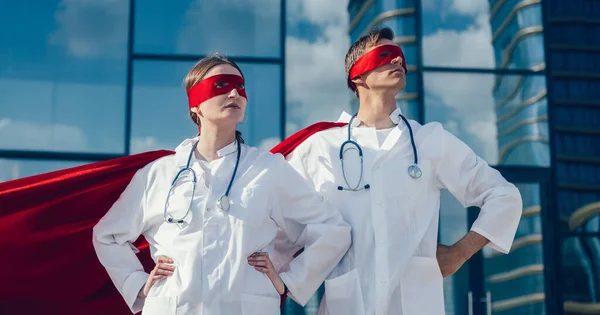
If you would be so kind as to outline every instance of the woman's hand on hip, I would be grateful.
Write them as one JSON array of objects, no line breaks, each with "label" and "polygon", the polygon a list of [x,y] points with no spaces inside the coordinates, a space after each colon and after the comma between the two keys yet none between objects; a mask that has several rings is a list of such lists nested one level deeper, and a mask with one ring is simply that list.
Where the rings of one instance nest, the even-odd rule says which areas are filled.
[{"label": "woman's hand on hip", "polygon": [[248,257],[248,263],[256,269],[256,270],[266,274],[273,284],[275,288],[280,295],[285,293],[285,286],[282,280],[277,272],[274,267],[271,261],[267,252],[256,252]]},{"label": "woman's hand on hip", "polygon": [[157,263],[154,268],[151,272],[145,285],[143,289],[143,294],[146,298],[151,288],[156,281],[164,279],[172,275],[174,270],[175,270],[175,266],[171,265],[174,261],[172,259],[166,256],[159,256]]}]

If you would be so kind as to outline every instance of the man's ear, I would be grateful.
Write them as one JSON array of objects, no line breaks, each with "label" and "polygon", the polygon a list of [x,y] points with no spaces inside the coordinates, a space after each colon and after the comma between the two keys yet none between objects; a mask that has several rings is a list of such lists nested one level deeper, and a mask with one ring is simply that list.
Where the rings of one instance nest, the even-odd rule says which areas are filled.
[{"label": "man's ear", "polygon": [[362,76],[359,76],[351,80],[352,84],[353,82],[355,86],[363,85],[365,84],[364,80]]}]

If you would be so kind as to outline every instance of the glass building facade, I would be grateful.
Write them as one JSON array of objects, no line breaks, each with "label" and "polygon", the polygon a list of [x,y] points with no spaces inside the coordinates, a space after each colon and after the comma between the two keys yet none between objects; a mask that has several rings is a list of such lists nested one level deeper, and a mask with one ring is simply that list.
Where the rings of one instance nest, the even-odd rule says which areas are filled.
[{"label": "glass building facade", "polygon": [[[600,155],[600,64],[600,4],[596,1],[524,0],[480,0],[458,1],[404,0],[351,0],[348,6],[350,17],[349,33],[353,42],[373,27],[388,26],[395,31],[395,42],[403,47],[409,67],[408,87],[396,100],[407,115],[421,122],[438,121],[473,148],[476,153],[498,169],[519,188],[523,197],[523,214],[510,255],[501,255],[487,248],[444,282],[447,314],[600,314]],[[442,197],[440,216],[440,243],[452,244],[465,234],[476,216],[478,209],[465,209],[446,191]]]},{"label": "glass building facade", "polygon": [[[284,27],[285,19],[282,0],[235,1],[178,1],[166,5],[161,1],[70,1],[53,0],[29,2],[4,0],[0,6],[0,180],[7,180],[119,156],[157,149],[174,149],[183,139],[194,135],[198,131],[189,116],[183,80],[188,70],[202,57],[217,52],[239,63],[246,78],[250,104],[247,109],[247,121],[238,127],[250,145],[269,147],[284,137],[285,110]],[[224,15],[236,23],[220,23]]]},{"label": "glass building facade", "polygon": [[[423,123],[437,120],[518,186],[524,199],[524,212],[511,253],[502,256],[486,248],[444,283],[447,314],[600,314],[600,2],[596,0],[356,0],[341,1],[259,0],[177,1],[165,5],[164,1],[78,0],[10,1],[0,2],[0,182],[154,149],[171,149],[197,131],[189,118],[182,81],[186,73],[199,58],[217,51],[239,63],[246,77],[249,102],[246,122],[239,126],[249,144],[268,149],[291,133],[317,120],[335,120],[340,110],[357,110],[358,103],[350,91],[344,91],[343,58],[350,43],[372,28],[384,25],[395,30],[395,42],[403,47],[408,64],[407,87],[396,99],[406,115]],[[452,244],[465,234],[479,209],[465,209],[447,192],[443,192],[440,216],[440,243]],[[283,314],[316,314],[322,288],[304,309],[288,299]],[[336,25],[341,25],[343,33],[336,33]]]}]

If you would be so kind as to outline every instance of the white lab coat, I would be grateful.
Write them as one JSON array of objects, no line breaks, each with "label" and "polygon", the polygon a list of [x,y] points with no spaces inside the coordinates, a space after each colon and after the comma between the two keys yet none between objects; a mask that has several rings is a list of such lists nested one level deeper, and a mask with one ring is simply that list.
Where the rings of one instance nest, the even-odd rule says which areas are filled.
[{"label": "white lab coat", "polygon": [[[273,254],[275,237],[279,229],[290,245],[300,240],[308,246],[281,276],[295,299],[301,303],[306,303],[344,254],[350,244],[350,229],[337,210],[325,201],[281,156],[243,145],[239,167],[229,196],[232,202],[231,208],[227,214],[217,209],[216,201],[225,191],[232,174],[236,159],[237,146],[235,142],[218,151],[221,158],[209,163],[192,159],[191,166],[197,174],[198,181],[191,211],[181,224],[164,223],[163,212],[166,197],[177,171],[185,166],[194,139],[187,139],[175,150],[175,154],[156,160],[137,172],[126,189],[110,210],[95,227],[93,241],[98,257],[133,313],[143,310],[144,315],[192,314],[213,315],[270,315],[279,314],[279,295],[268,278],[247,263],[247,257],[259,249]],[[144,235],[150,246],[151,253],[155,261],[159,255],[171,256],[176,267],[173,275],[154,284],[145,300],[137,295],[149,277],[136,257],[132,244],[140,235]],[[192,188],[178,184],[169,202],[169,212],[174,218],[183,216],[188,205]]]},{"label": "white lab coat", "polygon": [[[522,211],[522,204],[519,191],[472,151],[469,147],[447,131],[438,123],[421,124],[410,121],[414,133],[422,175],[421,179],[412,179],[406,169],[414,162],[408,129],[398,116],[401,110],[397,109],[389,117],[396,124],[380,147],[375,128],[359,127],[359,119],[353,120],[352,138],[362,146],[364,156],[363,185],[370,184],[370,189],[357,192],[337,190],[338,185],[346,186],[342,176],[339,152],[341,144],[347,140],[347,127],[334,128],[314,134],[287,157],[294,168],[313,183],[316,189],[336,205],[352,228],[352,246],[325,282],[325,294],[318,314],[343,315],[440,315],[444,314],[443,281],[436,257],[440,189],[446,188],[465,206],[481,206],[481,213],[471,229],[490,240],[491,247],[506,254],[510,249]],[[356,156],[345,159],[345,169],[351,185],[355,185],[359,177],[360,163]],[[351,116],[344,112],[339,121],[348,122]]]}]

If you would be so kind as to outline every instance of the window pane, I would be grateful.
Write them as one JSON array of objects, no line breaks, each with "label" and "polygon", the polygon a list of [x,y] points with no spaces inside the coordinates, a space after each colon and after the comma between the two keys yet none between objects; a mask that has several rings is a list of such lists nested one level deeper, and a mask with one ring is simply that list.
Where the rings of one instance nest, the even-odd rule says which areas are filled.
[{"label": "window pane", "polygon": [[[9,1],[7,10],[0,10],[0,28],[8,31],[0,32],[0,111],[0,149],[67,151],[114,153],[124,153],[124,128],[127,45],[127,25],[128,6],[126,1],[91,2],[87,1],[37,1],[34,10],[29,2]],[[19,30],[18,34],[7,30]]]},{"label": "window pane", "polygon": [[[494,314],[544,314],[544,303],[536,300],[545,291],[543,274],[544,266],[542,247],[542,227],[541,223],[542,203],[540,195],[540,185],[533,183],[515,183],[523,199],[523,214],[516,233],[512,249],[510,254],[504,255],[494,251],[488,247],[484,248],[484,270],[486,290],[491,292]],[[444,244],[453,244],[462,238],[469,230],[467,211],[447,190],[442,190],[440,201],[440,242]],[[463,267],[459,272],[448,278],[444,279],[444,287],[446,298],[446,311],[455,314],[467,314],[465,299],[469,290],[469,277],[468,268]],[[531,299],[525,306],[517,306],[509,302],[516,298]]]},{"label": "window pane", "polygon": [[180,1],[170,2],[168,6],[162,1],[154,0],[136,1],[135,24],[135,52],[140,53],[177,54],[208,54],[216,51],[227,56],[246,56],[277,57],[281,55],[281,41],[280,0],[264,0],[242,1],[231,0],[211,1]]},{"label": "window pane", "polygon": [[536,75],[528,76],[512,75],[439,73],[425,72],[424,77],[425,99],[425,121],[437,121],[442,123],[447,130],[454,134],[472,148],[476,153],[490,164],[515,165],[548,166],[550,162],[547,117],[547,103],[545,77]]},{"label": "window pane", "polygon": [[[186,94],[182,83],[185,76],[195,63],[191,62],[147,61],[135,61],[134,66],[134,78],[133,95],[131,152],[135,153],[157,149],[173,149],[186,138],[196,136],[197,128],[189,116]],[[280,65],[239,64],[243,71],[246,81],[246,88],[249,100],[246,111],[247,122],[237,125],[248,145],[261,146],[268,149],[280,141],[281,90],[280,71]]]},{"label": "window pane", "polygon": [[38,160],[20,159],[0,159],[0,182],[31,176],[54,171],[73,167],[93,162],[71,161]]},{"label": "window pane", "polygon": [[[592,191],[558,190],[558,210],[560,215],[561,233],[577,232],[600,233],[600,192]],[[558,176],[564,176],[564,171],[556,170],[561,174]],[[593,176],[597,173],[593,172],[588,176]],[[593,187],[598,184],[595,183],[588,186]],[[580,186],[587,186],[583,182]],[[569,182],[568,178],[563,181]]]},{"label": "window pane", "polygon": [[544,67],[544,60],[541,6],[539,2],[530,2],[519,0],[511,0],[494,2],[491,7],[487,0],[454,1],[433,0],[423,2],[423,57],[425,66],[434,66],[455,67],[540,69]]},{"label": "window pane", "polygon": [[583,237],[573,236],[562,240],[562,281],[564,304],[564,309],[566,314],[584,314],[584,310],[597,308],[599,304],[598,289],[600,286],[600,237]]}]

